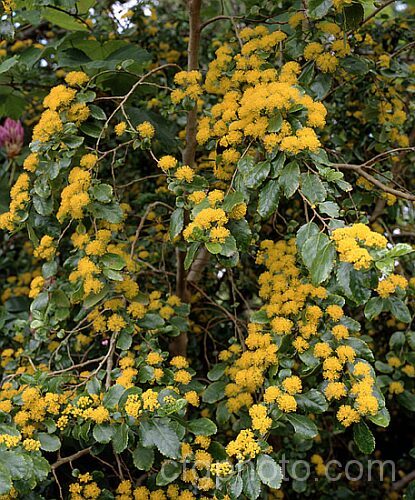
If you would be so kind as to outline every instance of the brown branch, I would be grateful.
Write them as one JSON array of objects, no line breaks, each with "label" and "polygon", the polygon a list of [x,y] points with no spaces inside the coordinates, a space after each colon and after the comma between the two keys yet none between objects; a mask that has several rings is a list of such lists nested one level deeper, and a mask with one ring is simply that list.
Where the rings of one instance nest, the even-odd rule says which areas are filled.
[{"label": "brown branch", "polygon": [[197,283],[200,279],[203,271],[210,258],[210,255],[206,247],[203,247],[198,253],[194,261],[193,262],[186,279],[188,282],[192,282]]},{"label": "brown branch", "polygon": [[405,199],[411,201],[415,201],[415,195],[397,190],[391,187],[386,185],[364,170],[364,165],[344,164],[333,164],[333,166],[342,169],[351,170],[355,171],[374,185],[383,191],[394,195],[399,198]]},{"label": "brown branch", "polygon": [[[189,22],[188,63],[188,71],[199,70],[199,51],[201,26],[200,22],[201,0],[188,0]],[[196,139],[197,129],[197,103],[189,112],[187,117],[186,132],[186,145],[182,154],[183,164],[193,168],[195,161],[197,143]],[[185,252],[178,249],[176,251],[176,294],[182,301],[187,302],[188,298],[187,290],[186,273],[184,268]],[[169,348],[172,354],[186,356],[188,338],[186,332],[183,332],[171,342]],[[185,212],[185,224],[189,215]]]},{"label": "brown branch", "polygon": [[70,371],[87,366],[87,365],[102,361],[104,357],[105,356],[101,356],[101,357],[85,361],[85,362],[73,365],[64,369],[59,370],[55,371],[49,373],[49,375],[56,375],[64,373]]},{"label": "brown branch", "polygon": [[373,18],[381,11],[396,1],[397,0],[387,0],[385,3],[380,6],[375,10],[365,19],[360,23],[362,25],[368,22]]},{"label": "brown branch", "polygon": [[85,455],[90,453],[92,446],[87,448],[79,451],[71,455],[66,457],[60,458],[53,464],[51,466],[52,471],[54,471],[59,467],[67,463],[69,463]]},{"label": "brown branch", "polygon": [[415,479],[415,470],[413,470],[398,481],[393,484],[392,486],[392,490],[394,491],[398,491],[402,489],[404,487],[410,482]]}]

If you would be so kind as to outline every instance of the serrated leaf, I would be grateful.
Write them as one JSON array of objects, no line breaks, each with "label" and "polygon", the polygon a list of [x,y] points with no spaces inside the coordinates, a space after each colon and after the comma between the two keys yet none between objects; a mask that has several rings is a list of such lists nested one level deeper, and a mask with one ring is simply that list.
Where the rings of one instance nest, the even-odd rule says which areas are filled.
[{"label": "serrated leaf", "polygon": [[296,192],[299,186],[300,174],[300,169],[298,164],[296,161],[292,161],[283,167],[281,171],[279,179],[279,183],[282,189],[285,196],[289,198]]},{"label": "serrated leaf", "polygon": [[354,440],[356,444],[361,452],[367,455],[373,452],[375,448],[375,439],[371,431],[365,422],[361,421],[353,426],[353,432]]},{"label": "serrated leaf", "polygon": [[188,427],[191,432],[196,435],[202,435],[209,436],[217,433],[217,428],[214,422],[207,418],[201,418],[190,421]]},{"label": "serrated leaf", "polygon": [[209,403],[211,404],[216,402],[223,398],[225,394],[225,388],[228,382],[222,381],[216,381],[211,384],[207,387],[203,393],[202,398],[203,402]]},{"label": "serrated leaf", "polygon": [[154,450],[151,448],[147,448],[139,446],[132,452],[133,462],[136,468],[140,470],[149,471],[153,465],[154,459]]},{"label": "serrated leaf", "polygon": [[300,415],[294,413],[292,414],[287,414],[286,418],[290,424],[294,427],[295,432],[301,437],[308,439],[312,439],[318,434],[318,430],[316,424],[306,416]]},{"label": "serrated leaf", "polygon": [[179,458],[180,454],[180,442],[168,419],[164,419],[154,418],[152,421],[142,421],[140,427],[140,434],[143,446],[146,447],[150,447],[154,446],[165,456],[169,458]]},{"label": "serrated leaf", "polygon": [[311,204],[322,203],[325,199],[327,195],[326,189],[323,184],[318,175],[314,174],[306,173],[301,175],[301,190],[305,197],[309,200]]},{"label": "serrated leaf", "polygon": [[41,445],[41,449],[48,452],[54,452],[60,449],[61,445],[61,442],[59,438],[55,435],[53,435],[41,432],[42,433],[38,433],[38,440],[40,441]]},{"label": "serrated leaf", "polygon": [[256,470],[259,477],[262,483],[274,489],[279,489],[282,483],[283,475],[281,467],[275,461],[272,457],[266,454],[260,454],[257,459]]},{"label": "serrated leaf", "polygon": [[184,210],[181,208],[176,208],[173,212],[170,219],[170,223],[169,230],[170,239],[172,242],[175,238],[175,237],[179,235],[183,229],[184,223]]},{"label": "serrated leaf", "polygon": [[334,246],[328,237],[328,236],[322,233],[318,233],[311,236],[305,241],[300,250],[303,262],[309,271],[312,279],[313,284],[317,285],[326,280],[329,276],[333,267],[336,254]]},{"label": "serrated leaf", "polygon": [[274,213],[278,206],[280,195],[280,188],[278,180],[270,180],[263,188],[260,192],[259,197],[257,210],[259,214],[262,218],[268,218]]}]

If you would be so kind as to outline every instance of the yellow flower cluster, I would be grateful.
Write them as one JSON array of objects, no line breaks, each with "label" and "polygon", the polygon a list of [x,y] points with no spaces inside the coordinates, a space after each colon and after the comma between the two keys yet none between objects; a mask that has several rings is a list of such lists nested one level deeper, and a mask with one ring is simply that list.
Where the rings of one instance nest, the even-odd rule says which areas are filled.
[{"label": "yellow flower cluster", "polygon": [[254,404],[249,410],[249,414],[252,420],[252,429],[257,431],[261,434],[265,434],[271,427],[272,423],[272,419],[267,416],[267,410],[266,406],[259,404]]},{"label": "yellow flower cluster", "polygon": [[32,281],[30,285],[30,291],[28,296],[31,298],[35,298],[42,290],[44,286],[45,282],[44,278],[41,276],[36,276]]},{"label": "yellow flower cluster", "polygon": [[146,121],[137,126],[136,129],[138,132],[139,136],[143,139],[151,139],[154,137],[155,133],[155,128],[150,122]]},{"label": "yellow flower cluster", "polygon": [[259,454],[261,450],[259,445],[255,439],[253,432],[248,429],[240,431],[238,435],[235,440],[230,441],[226,448],[227,454],[231,457],[235,456],[237,460],[242,461],[246,459],[253,459]]},{"label": "yellow flower cluster", "polygon": [[52,236],[46,235],[41,238],[39,245],[34,250],[33,254],[35,257],[49,261],[53,258],[56,252],[56,245]]},{"label": "yellow flower cluster", "polygon": [[34,172],[35,171],[39,161],[38,155],[35,153],[30,153],[25,159],[23,163],[23,168],[28,171],[30,172]]},{"label": "yellow flower cluster", "polygon": [[181,71],[177,73],[174,78],[174,82],[178,85],[183,88],[176,89],[172,91],[171,95],[171,99],[173,103],[177,104],[187,97],[193,101],[197,101],[198,97],[202,94],[202,89],[200,83],[202,78],[200,71]]},{"label": "yellow flower cluster", "polygon": [[94,500],[99,498],[101,494],[101,489],[95,481],[93,481],[92,474],[88,473],[78,475],[78,481],[69,485],[70,500],[80,500],[89,499]]},{"label": "yellow flower cluster", "polygon": [[19,212],[22,211],[30,200],[29,189],[29,176],[25,173],[21,173],[17,179],[10,192],[10,196],[11,200],[9,206],[9,211],[0,214],[0,229],[11,231],[14,230],[19,221]]},{"label": "yellow flower cluster", "polygon": [[404,276],[393,274],[380,281],[376,289],[376,291],[380,297],[385,298],[389,297],[391,294],[395,293],[397,287],[405,290],[408,286],[408,282]]},{"label": "yellow flower cluster", "polygon": [[81,71],[70,71],[65,77],[65,79],[66,83],[72,87],[81,86],[88,82],[89,78],[87,74]]},{"label": "yellow flower cluster", "polygon": [[84,215],[84,210],[89,203],[90,199],[88,192],[91,182],[91,172],[80,167],[74,167],[70,172],[68,177],[69,183],[61,192],[61,203],[57,215],[57,219],[61,222],[68,216],[69,216],[75,219],[82,219]]},{"label": "yellow flower cluster", "polygon": [[[297,78],[301,71],[300,65],[292,61],[287,63],[278,71],[267,64],[267,58],[273,54],[273,50],[287,38],[286,34],[280,31],[269,32],[265,26],[259,26],[255,29],[249,28],[242,30],[241,38],[245,41],[241,49],[228,45],[221,46],[216,52],[216,59],[210,63],[204,86],[205,92],[222,95],[222,99],[209,110],[209,115],[201,118],[198,129],[197,140],[199,144],[204,144],[212,139],[216,140],[222,151],[215,164],[215,176],[220,179],[230,179],[241,154],[238,148],[246,147],[245,142],[257,141],[269,152],[279,149],[295,154],[305,150],[314,151],[321,145],[313,128],[323,127],[325,123],[326,110],[323,104],[314,101],[299,88]],[[291,110],[302,108],[307,112],[301,128],[294,131],[289,121]],[[274,124],[275,118],[279,118],[279,124]]]},{"label": "yellow flower cluster", "polygon": [[355,269],[368,269],[372,263],[373,259],[368,250],[364,246],[371,248],[380,249],[385,248],[387,244],[386,238],[382,235],[373,231],[367,226],[361,223],[357,223],[349,227],[335,229],[331,236],[335,243],[341,261],[352,263]]}]

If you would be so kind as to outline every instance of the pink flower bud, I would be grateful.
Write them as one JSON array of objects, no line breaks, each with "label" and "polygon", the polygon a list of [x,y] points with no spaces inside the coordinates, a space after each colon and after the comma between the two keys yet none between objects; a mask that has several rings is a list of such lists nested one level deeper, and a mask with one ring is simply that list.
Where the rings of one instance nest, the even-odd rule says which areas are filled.
[{"label": "pink flower bud", "polygon": [[10,118],[6,118],[2,126],[0,126],[0,147],[4,148],[7,154],[8,158],[12,158],[18,155],[23,147],[24,137],[24,130],[22,125],[20,121],[16,121]]}]

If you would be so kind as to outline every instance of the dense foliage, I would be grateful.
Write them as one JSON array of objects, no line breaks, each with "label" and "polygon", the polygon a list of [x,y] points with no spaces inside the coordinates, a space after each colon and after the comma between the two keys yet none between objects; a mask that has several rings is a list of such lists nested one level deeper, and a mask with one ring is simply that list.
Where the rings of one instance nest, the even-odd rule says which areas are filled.
[{"label": "dense foliage", "polygon": [[[0,230],[0,499],[147,499],[328,498],[414,498],[415,331],[411,330],[415,301],[415,266],[412,249],[415,238],[414,169],[415,108],[414,9],[409,2],[372,3],[358,0],[258,1],[121,2],[85,0],[2,0],[0,54],[0,149]],[[350,460],[366,469],[362,476],[347,474]],[[376,472],[367,477],[367,464],[377,458]],[[391,460],[395,468],[382,470],[384,460]]]}]

